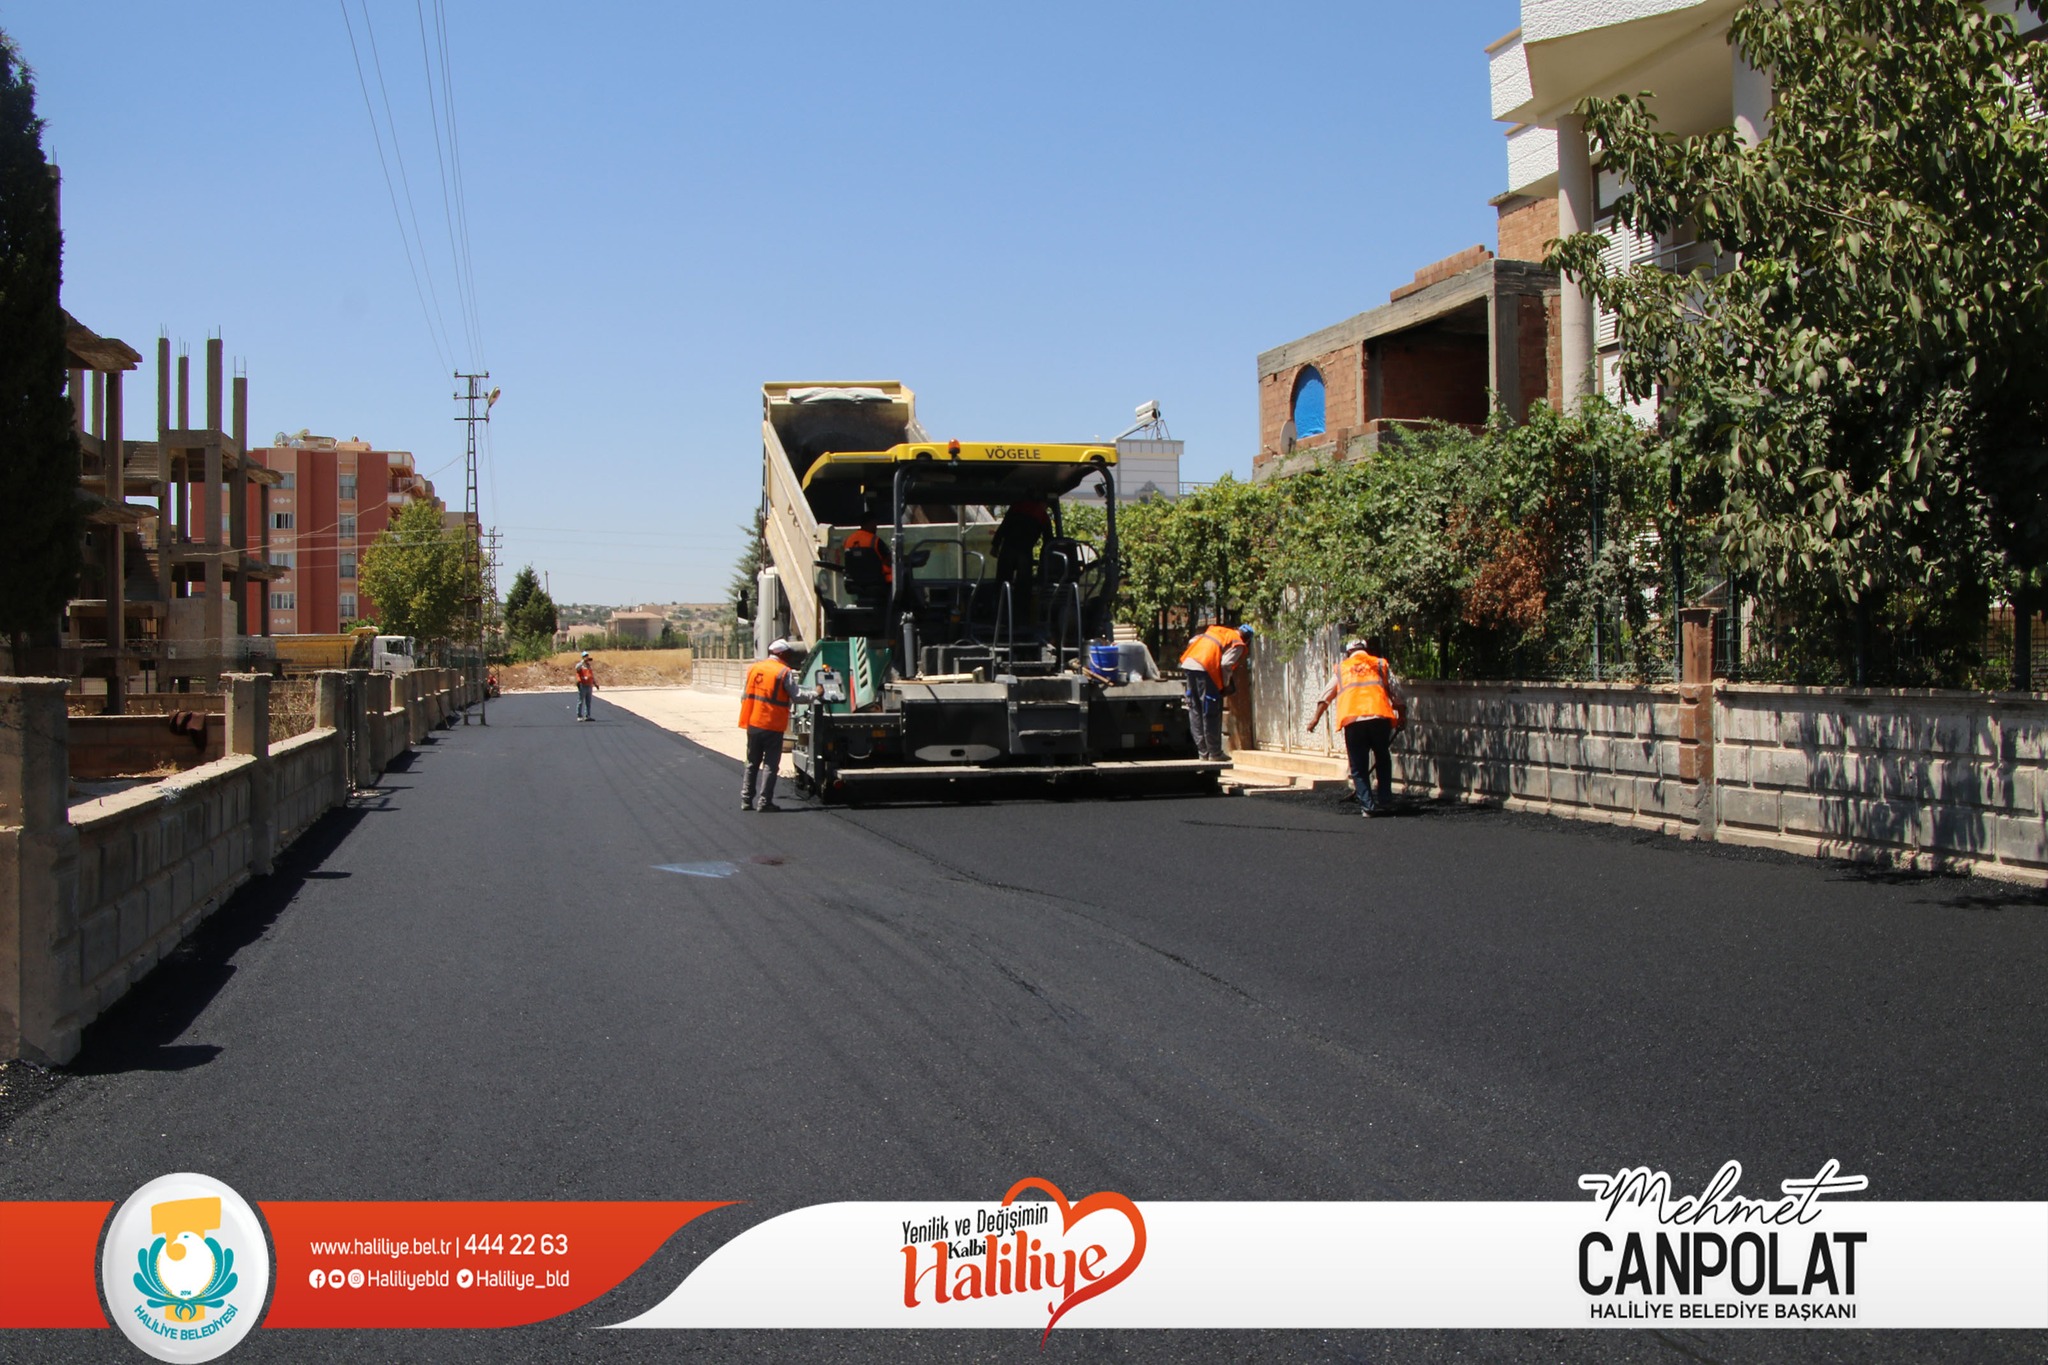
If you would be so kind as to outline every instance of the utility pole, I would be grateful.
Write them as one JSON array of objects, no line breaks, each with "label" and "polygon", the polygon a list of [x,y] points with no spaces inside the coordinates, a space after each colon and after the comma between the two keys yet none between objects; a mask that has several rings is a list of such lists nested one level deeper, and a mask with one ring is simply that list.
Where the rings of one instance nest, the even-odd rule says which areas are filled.
[{"label": "utility pole", "polygon": [[[457,373],[453,377],[466,383],[466,391],[453,394],[455,400],[466,404],[465,414],[454,419],[466,425],[466,480],[464,526],[466,575],[476,590],[465,600],[468,634],[474,651],[471,667],[478,696],[479,724],[487,725],[487,700],[484,687],[484,662],[486,594],[495,605],[493,556],[486,556],[480,517],[477,450],[477,423],[490,421],[489,413],[500,393],[495,387],[486,394],[480,389],[480,381],[489,379],[489,372]],[[469,724],[469,710],[464,708],[464,725]],[[494,584],[486,585],[487,574]]]}]

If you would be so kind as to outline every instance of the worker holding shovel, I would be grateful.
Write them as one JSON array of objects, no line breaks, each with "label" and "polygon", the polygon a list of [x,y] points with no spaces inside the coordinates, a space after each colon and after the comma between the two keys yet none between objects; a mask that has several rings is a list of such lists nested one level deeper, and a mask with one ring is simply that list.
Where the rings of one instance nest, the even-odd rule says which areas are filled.
[{"label": "worker holding shovel", "polygon": [[[1334,681],[1319,702],[1307,727],[1311,733],[1334,702],[1338,725],[1344,737],[1355,794],[1365,817],[1392,813],[1390,742],[1392,734],[1403,722],[1405,711],[1394,685],[1390,662],[1380,655],[1378,639],[1369,636],[1345,642]],[[1375,784],[1369,767],[1377,767]]]}]

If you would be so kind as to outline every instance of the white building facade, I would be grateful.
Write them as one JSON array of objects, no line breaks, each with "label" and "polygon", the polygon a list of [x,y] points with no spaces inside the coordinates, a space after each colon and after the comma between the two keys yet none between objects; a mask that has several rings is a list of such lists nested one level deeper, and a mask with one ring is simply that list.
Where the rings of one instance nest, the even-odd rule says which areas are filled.
[{"label": "white building facade", "polygon": [[[1609,232],[1611,265],[1621,267],[1649,259],[1674,269],[1690,268],[1710,249],[1682,230],[1657,241],[1619,228],[1611,223],[1613,204],[1625,186],[1598,171],[1578,107],[1588,98],[1647,92],[1649,108],[1665,131],[1689,136],[1731,126],[1752,143],[1767,133],[1773,91],[1768,76],[1749,67],[1729,42],[1729,28],[1742,0],[1522,0],[1522,27],[1488,48],[1493,117],[1507,124],[1507,186],[1496,202],[1504,218],[1521,206],[1554,202],[1558,237],[1590,230]],[[1558,339],[1563,398],[1568,409],[1590,391],[1619,400],[1618,344],[1612,319],[1603,316],[1569,277],[1560,283]]]}]

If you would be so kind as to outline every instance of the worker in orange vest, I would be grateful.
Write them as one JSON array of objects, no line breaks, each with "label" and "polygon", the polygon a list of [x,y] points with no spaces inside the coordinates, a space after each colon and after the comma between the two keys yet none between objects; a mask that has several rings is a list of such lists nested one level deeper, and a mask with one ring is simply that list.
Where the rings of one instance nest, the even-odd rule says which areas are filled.
[{"label": "worker in orange vest", "polygon": [[[742,788],[742,809],[773,813],[781,809],[773,800],[784,738],[789,728],[791,707],[799,697],[796,672],[789,662],[800,652],[787,639],[779,638],[769,646],[769,657],[752,664],[746,675],[738,724],[746,733],[746,754]],[[754,803],[758,785],[759,805]]]},{"label": "worker in orange vest", "polygon": [[1221,734],[1223,697],[1234,692],[1237,678],[1256,634],[1251,626],[1229,627],[1215,624],[1192,638],[1180,661],[1186,682],[1190,729],[1200,758],[1218,760],[1225,758]]},{"label": "worker in orange vest", "polygon": [[589,721],[594,719],[592,711],[592,694],[599,686],[595,678],[592,655],[589,650],[583,650],[575,667],[574,676],[578,699],[575,718],[579,721]]},{"label": "worker in orange vest", "polygon": [[842,565],[855,550],[868,550],[875,554],[880,564],[882,580],[885,586],[893,584],[893,565],[890,551],[877,535],[874,517],[864,515],[858,529],[848,534],[842,545]]},{"label": "worker in orange vest", "polygon": [[[1390,740],[1393,732],[1405,721],[1405,706],[1395,688],[1390,662],[1380,655],[1377,638],[1365,637],[1346,642],[1336,669],[1336,678],[1317,706],[1307,728],[1312,732],[1334,702],[1338,725],[1344,737],[1354,790],[1364,817],[1392,813]],[[1370,781],[1369,763],[1377,768],[1377,785]]]}]

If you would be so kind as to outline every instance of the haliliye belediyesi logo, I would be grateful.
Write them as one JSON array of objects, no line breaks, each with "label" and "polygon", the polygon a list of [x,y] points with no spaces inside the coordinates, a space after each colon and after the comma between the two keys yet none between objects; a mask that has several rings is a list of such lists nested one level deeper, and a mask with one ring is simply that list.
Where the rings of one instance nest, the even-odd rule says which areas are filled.
[{"label": "haliliye belediyesi logo", "polygon": [[1780,1199],[1753,1199],[1736,1193],[1744,1171],[1739,1161],[1727,1161],[1699,1194],[1679,1195],[1669,1174],[1644,1167],[1581,1175],[1578,1182],[1602,1211],[1602,1226],[1586,1233],[1578,1243],[1578,1280],[1594,1319],[1620,1319],[1649,1324],[1662,1320],[1843,1320],[1857,1318],[1858,1253],[1871,1241],[1867,1230],[1828,1217],[1823,1196],[1867,1190],[1867,1176],[1841,1174],[1840,1163],[1830,1158],[1811,1177],[1782,1180]]},{"label": "haliliye belediyesi logo", "polygon": [[107,1230],[101,1260],[101,1281],[111,1320],[138,1347],[159,1361],[194,1362],[216,1359],[242,1340],[261,1317],[270,1282],[269,1246],[261,1223],[251,1206],[224,1183],[201,1174],[181,1173],[161,1177],[140,1188],[119,1208]]}]

